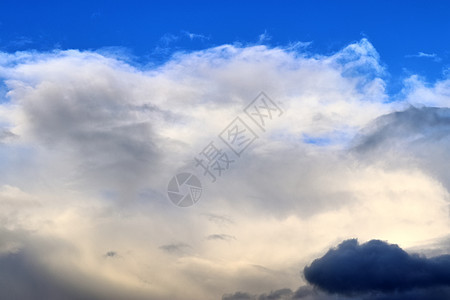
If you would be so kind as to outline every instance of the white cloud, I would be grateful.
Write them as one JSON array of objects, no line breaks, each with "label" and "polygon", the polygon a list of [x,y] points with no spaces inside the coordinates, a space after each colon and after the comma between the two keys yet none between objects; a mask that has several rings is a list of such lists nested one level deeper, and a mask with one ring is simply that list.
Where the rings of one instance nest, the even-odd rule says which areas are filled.
[{"label": "white cloud", "polygon": [[[421,101],[426,105],[448,106],[445,80],[428,87],[417,77],[409,78],[403,101],[391,102],[385,90],[384,71],[374,47],[364,39],[328,56],[301,52],[304,48],[226,45],[189,53],[179,53],[164,65],[150,69],[133,67],[116,57],[74,50],[37,53],[0,54],[0,74],[8,92],[0,107],[0,166],[7,171],[0,174],[1,223],[8,233],[8,241],[0,246],[2,253],[26,251],[28,259],[56,274],[69,272],[69,278],[86,277],[97,285],[97,299],[108,298],[111,282],[122,295],[129,293],[139,299],[212,299],[239,290],[257,293],[288,287],[294,289],[303,282],[298,271],[320,252],[344,238],[358,237],[362,240],[379,238],[408,247],[419,245],[427,238],[440,238],[448,230],[447,191],[435,162],[419,163],[418,151],[400,147],[388,152],[358,153],[353,148],[356,134],[370,135],[363,130],[376,118]],[[208,183],[208,178],[200,176],[205,188],[200,202],[190,209],[178,209],[165,196],[168,180],[180,169],[196,171],[193,158],[230,123],[260,91],[264,91],[284,109],[283,116],[273,121],[259,138],[215,184]],[[323,146],[310,143],[305,137],[328,140]],[[386,164],[406,157],[415,164]],[[433,150],[436,154],[443,147],[432,138]],[[48,240],[58,240],[58,246],[49,245]],[[48,249],[52,256],[42,256]]]},{"label": "white cloud", "polygon": [[447,107],[449,107],[450,103],[450,79],[446,79],[430,84],[426,82],[416,75],[413,75],[405,80],[404,89],[405,97],[408,103],[417,106]]}]

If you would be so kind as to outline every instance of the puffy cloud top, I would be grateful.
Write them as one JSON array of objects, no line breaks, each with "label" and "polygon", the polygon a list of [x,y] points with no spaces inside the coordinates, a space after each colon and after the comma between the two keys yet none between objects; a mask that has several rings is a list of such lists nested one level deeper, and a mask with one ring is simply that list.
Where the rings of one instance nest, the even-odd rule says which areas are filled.
[{"label": "puffy cloud top", "polygon": [[391,244],[378,240],[372,240],[359,246],[357,239],[351,239],[343,242],[334,249],[329,250],[324,256],[312,262],[310,266],[305,267],[304,274],[307,281],[316,286],[328,292],[352,295],[356,294],[374,292],[388,292],[410,290],[417,288],[427,288],[439,286],[450,286],[450,255],[446,255],[430,258],[423,257],[415,254],[409,254],[396,245]]}]

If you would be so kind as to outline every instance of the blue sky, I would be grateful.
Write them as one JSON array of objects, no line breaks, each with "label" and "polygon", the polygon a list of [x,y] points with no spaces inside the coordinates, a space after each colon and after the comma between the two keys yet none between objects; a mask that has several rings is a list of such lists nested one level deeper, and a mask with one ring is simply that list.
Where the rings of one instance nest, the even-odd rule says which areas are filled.
[{"label": "blue sky", "polygon": [[450,6],[449,2],[403,1],[171,1],[0,1],[0,299],[99,300],[343,300],[446,300],[450,299],[450,151]]},{"label": "blue sky", "polygon": [[106,47],[123,47],[141,63],[150,62],[164,63],[174,51],[195,50],[230,43],[259,43],[259,35],[266,34],[266,39],[260,43],[275,46],[285,46],[299,41],[312,43],[309,49],[315,53],[329,54],[366,36],[380,54],[389,74],[388,89],[393,93],[398,92],[400,80],[414,73],[423,76],[429,81],[444,77],[449,67],[450,23],[448,16],[450,5],[447,1],[337,1],[107,1],[42,1],[7,1],[0,2],[0,50],[11,52],[22,50],[82,49],[94,50]]}]

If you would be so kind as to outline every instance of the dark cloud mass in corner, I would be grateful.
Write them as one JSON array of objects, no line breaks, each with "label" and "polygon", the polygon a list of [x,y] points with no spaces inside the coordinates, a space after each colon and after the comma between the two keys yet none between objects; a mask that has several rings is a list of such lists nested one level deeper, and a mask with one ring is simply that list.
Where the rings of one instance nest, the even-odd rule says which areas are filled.
[{"label": "dark cloud mass in corner", "polygon": [[305,267],[304,274],[307,281],[311,284],[327,292],[347,295],[351,295],[378,292],[386,293],[403,292],[411,290],[433,288],[450,286],[450,255],[444,255],[431,258],[427,258],[416,254],[409,254],[396,245],[391,244],[378,240],[373,240],[360,245],[356,239],[343,241],[336,249],[331,249],[322,257],[313,261],[310,266]]}]

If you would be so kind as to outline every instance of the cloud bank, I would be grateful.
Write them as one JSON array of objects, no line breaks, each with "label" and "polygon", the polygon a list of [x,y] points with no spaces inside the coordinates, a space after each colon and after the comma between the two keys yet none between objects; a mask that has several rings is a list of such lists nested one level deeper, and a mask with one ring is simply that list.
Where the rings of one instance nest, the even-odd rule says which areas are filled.
[{"label": "cloud bank", "polygon": [[[69,299],[216,299],[239,291],[250,296],[326,299],[326,293],[296,288],[305,282],[298,272],[321,252],[340,241],[357,236],[362,241],[378,238],[405,248],[442,249],[449,233],[448,203],[449,187],[445,164],[447,160],[449,79],[427,84],[414,75],[406,79],[402,93],[394,100],[385,90],[387,73],[375,48],[368,40],[362,39],[335,53],[324,55],[309,52],[307,48],[273,47],[262,45],[225,45],[194,52],[176,54],[164,64],[156,67],[131,65],[127,57],[100,51],[69,51],[0,53],[0,221],[3,237],[0,244],[1,263],[5,268],[2,277],[2,287],[16,281],[24,284],[8,289],[9,296],[22,299],[39,294],[50,299],[64,294]],[[213,139],[224,151],[227,145],[219,144],[218,134],[238,115],[251,125],[242,111],[262,90],[282,108],[283,115],[272,122],[265,132],[257,131],[258,138],[214,184],[195,165],[194,157]],[[202,197],[196,205],[187,209],[179,209],[167,199],[166,190],[171,176],[183,171],[195,172],[204,186]],[[30,266],[30,274],[25,274],[24,261]]]}]

